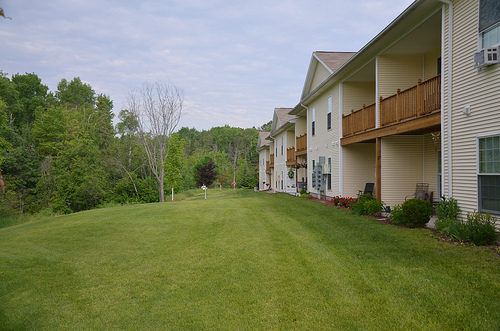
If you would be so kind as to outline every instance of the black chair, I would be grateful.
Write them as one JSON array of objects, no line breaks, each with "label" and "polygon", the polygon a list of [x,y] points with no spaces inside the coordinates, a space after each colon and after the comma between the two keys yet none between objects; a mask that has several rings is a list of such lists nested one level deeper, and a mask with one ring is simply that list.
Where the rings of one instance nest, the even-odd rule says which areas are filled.
[{"label": "black chair", "polygon": [[358,199],[361,195],[365,194],[369,194],[373,196],[374,186],[376,184],[372,183],[366,183],[365,186],[364,191],[360,190],[358,190]]}]

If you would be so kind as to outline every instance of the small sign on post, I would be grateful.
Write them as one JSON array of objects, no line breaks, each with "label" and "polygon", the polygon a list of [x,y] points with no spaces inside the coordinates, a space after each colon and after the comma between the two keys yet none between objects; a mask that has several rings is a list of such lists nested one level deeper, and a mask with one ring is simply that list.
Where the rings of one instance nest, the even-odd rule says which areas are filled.
[{"label": "small sign on post", "polygon": [[207,188],[204,184],[201,188],[204,190],[205,195],[205,199],[206,199],[207,193]]}]

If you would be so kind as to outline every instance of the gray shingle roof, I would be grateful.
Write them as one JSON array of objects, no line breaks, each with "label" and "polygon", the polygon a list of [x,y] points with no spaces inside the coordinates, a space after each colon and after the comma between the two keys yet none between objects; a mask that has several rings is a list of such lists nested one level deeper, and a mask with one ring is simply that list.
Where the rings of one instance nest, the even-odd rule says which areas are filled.
[{"label": "gray shingle roof", "polygon": [[313,52],[324,64],[328,66],[333,73],[337,70],[354,55],[357,53],[355,52],[338,52],[318,51]]},{"label": "gray shingle roof", "polygon": [[289,121],[297,118],[297,116],[288,114],[292,109],[293,108],[275,108],[275,111],[279,121],[279,125],[276,126],[276,128],[278,128],[282,126],[288,122]]}]

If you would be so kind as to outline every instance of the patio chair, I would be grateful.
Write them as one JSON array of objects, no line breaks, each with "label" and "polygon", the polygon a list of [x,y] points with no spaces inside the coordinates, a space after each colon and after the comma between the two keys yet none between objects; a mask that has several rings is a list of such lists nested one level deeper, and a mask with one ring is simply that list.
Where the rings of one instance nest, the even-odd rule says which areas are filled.
[{"label": "patio chair", "polygon": [[372,183],[366,183],[365,186],[364,191],[362,190],[358,190],[358,199],[361,195],[365,194],[369,194],[373,196],[374,186],[376,184]]},{"label": "patio chair", "polygon": [[409,199],[409,198],[412,199],[417,198],[423,200],[429,200],[429,195],[428,191],[429,185],[428,183],[418,183],[416,184],[415,193],[405,197],[405,201]]}]

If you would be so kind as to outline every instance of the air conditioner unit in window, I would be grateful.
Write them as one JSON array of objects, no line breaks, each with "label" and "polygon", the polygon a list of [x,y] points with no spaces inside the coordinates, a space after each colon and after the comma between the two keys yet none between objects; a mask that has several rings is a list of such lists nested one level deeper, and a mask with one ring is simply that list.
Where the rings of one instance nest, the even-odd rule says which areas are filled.
[{"label": "air conditioner unit in window", "polygon": [[474,53],[474,66],[475,68],[479,68],[487,66],[498,63],[500,63],[500,46],[495,46],[486,48]]}]

